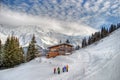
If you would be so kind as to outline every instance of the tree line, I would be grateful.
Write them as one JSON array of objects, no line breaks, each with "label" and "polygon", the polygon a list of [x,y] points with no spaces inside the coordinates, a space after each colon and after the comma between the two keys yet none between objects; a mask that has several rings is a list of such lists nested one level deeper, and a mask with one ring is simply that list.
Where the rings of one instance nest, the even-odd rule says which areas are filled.
[{"label": "tree line", "polygon": [[95,42],[98,41],[103,38],[107,36],[111,33],[119,28],[120,28],[120,23],[116,24],[118,25],[110,24],[112,25],[108,28],[102,27],[100,31],[96,32],[90,36],[89,37],[88,39],[86,38],[85,37],[82,41],[82,48],[86,47],[86,46],[90,45]]},{"label": "tree line", "polygon": [[38,52],[36,46],[36,42],[34,34],[31,41],[29,44],[27,51],[27,55],[25,56],[23,49],[24,48],[20,46],[19,39],[16,37],[12,35],[12,36],[7,37],[7,41],[6,39],[5,44],[2,44],[1,38],[0,41],[0,69],[8,68],[13,67],[20,64],[25,62],[26,60],[27,62],[35,58],[35,55],[39,53]]},{"label": "tree line", "polygon": [[[39,53],[37,48],[36,45],[36,41],[35,36],[34,34],[31,40],[27,49],[27,55],[24,54],[24,52],[23,47],[20,46],[19,39],[16,37],[12,35],[13,36],[8,36],[5,42],[5,44],[2,44],[1,38],[0,41],[0,69],[13,67],[22,63],[30,61],[35,58],[38,53]],[[120,23],[116,25],[112,24],[109,28],[102,27],[100,31],[96,32],[89,37],[88,39],[86,38],[85,37],[82,41],[82,46],[80,47],[78,44],[75,48],[75,50],[78,50],[82,47],[83,48],[97,41],[98,41],[103,38],[107,36],[114,31],[119,28],[120,28]],[[67,38],[66,43],[70,43],[70,42]],[[60,42],[61,44],[61,41]]]}]

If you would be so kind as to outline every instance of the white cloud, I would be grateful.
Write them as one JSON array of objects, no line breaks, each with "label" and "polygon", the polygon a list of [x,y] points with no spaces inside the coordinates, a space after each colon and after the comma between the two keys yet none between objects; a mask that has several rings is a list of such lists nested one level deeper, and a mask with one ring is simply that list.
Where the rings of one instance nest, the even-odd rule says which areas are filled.
[{"label": "white cloud", "polygon": [[29,2],[34,3],[38,3],[40,1],[38,0],[29,0]]},{"label": "white cloud", "polygon": [[114,9],[120,6],[117,5],[113,5],[112,4],[111,9]]},{"label": "white cloud", "polygon": [[[39,16],[35,16],[21,13],[17,13],[9,10],[5,11],[2,11],[0,14],[0,18],[1,16],[0,20],[0,24],[5,24],[12,25],[14,26],[15,24],[15,27],[20,26],[24,26],[26,25],[28,27],[34,27],[36,26],[41,28],[41,26],[43,30],[43,26],[46,32],[49,30],[52,30],[58,33],[64,33],[66,35],[73,35],[73,33],[76,37],[76,35],[84,34],[84,35],[87,33],[83,33],[79,30],[83,30],[81,31],[88,29],[88,33],[86,34],[91,33],[93,32],[91,31],[95,32],[96,30],[92,28],[91,28],[87,25],[86,24],[73,22],[61,21],[54,19],[52,19],[48,17],[47,18]],[[78,33],[74,33],[75,32],[76,32]],[[11,27],[13,26],[9,26]],[[89,32],[90,31],[92,32]]]},{"label": "white cloud", "polygon": [[89,11],[90,7],[90,5],[87,1],[84,6],[87,11]]},{"label": "white cloud", "polygon": [[[22,14],[23,12],[27,14],[25,15],[36,15],[40,17],[40,19],[42,15],[42,18],[45,17],[56,19],[69,21],[73,21],[80,22],[82,18],[85,18],[91,16],[91,18],[95,18],[96,19],[97,17],[99,21],[99,17],[105,18],[107,17],[102,17],[105,16],[109,17],[111,14],[114,18],[115,17],[120,15],[120,6],[119,8],[120,4],[120,1],[118,0],[96,0],[98,1],[94,0],[86,0],[85,5],[84,3],[82,7],[83,0],[60,0],[60,3],[57,3],[57,0],[45,0],[41,1],[44,3],[42,5],[38,3],[40,1],[38,0],[29,0],[31,4],[32,2],[33,4],[32,6],[24,2],[21,3],[21,4],[13,6],[12,5],[8,6],[13,8],[13,11],[17,11],[18,13]],[[89,24],[91,24],[91,22],[88,20],[92,20],[90,18],[85,22],[90,22]],[[26,13],[26,11],[29,7],[29,10],[27,11],[29,14]],[[7,11],[5,7],[4,6],[4,11]],[[20,2],[16,0],[16,2],[14,3]],[[20,21],[27,22],[23,20],[22,20]],[[53,6],[54,8],[51,7]],[[105,20],[107,19],[103,19]]]}]

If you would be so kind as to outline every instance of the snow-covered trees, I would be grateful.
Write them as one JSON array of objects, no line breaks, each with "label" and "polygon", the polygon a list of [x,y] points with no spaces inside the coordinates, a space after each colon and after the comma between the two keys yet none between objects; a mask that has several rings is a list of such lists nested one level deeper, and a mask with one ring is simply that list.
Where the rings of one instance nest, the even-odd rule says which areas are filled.
[{"label": "snow-covered trees", "polygon": [[[23,55],[24,55],[24,53],[23,49],[20,45],[19,43],[19,39],[17,37],[13,36],[9,37],[7,37],[7,39],[4,45],[1,44],[1,39],[0,42],[0,68],[7,68],[14,67],[14,66],[19,64],[23,62],[24,62],[25,59]],[[29,61],[35,58],[37,56],[35,56],[38,52],[37,48],[36,47],[36,42],[34,34],[32,38],[32,39],[28,47],[27,57],[27,61]]]},{"label": "snow-covered trees", "polygon": [[116,25],[112,24],[108,29],[104,27],[102,27],[100,31],[96,32],[90,36],[89,35],[88,41],[85,37],[82,41],[82,48],[95,42],[107,36],[112,32],[117,29],[120,28],[120,23]]},{"label": "snow-covered trees", "polygon": [[117,29],[117,26],[113,24],[112,24],[109,29],[109,33],[110,33]]},{"label": "snow-covered trees", "polygon": [[61,44],[62,42],[60,39],[59,43]]},{"label": "snow-covered trees", "polygon": [[2,64],[3,62],[2,67],[10,68],[8,67],[14,67],[14,66],[19,64],[23,62],[24,58],[23,57],[23,53],[19,44],[19,41],[17,37],[11,36],[12,37],[8,37],[5,43],[3,51],[3,60]]},{"label": "snow-covered trees", "polygon": [[75,48],[75,50],[79,50],[80,48],[80,46],[78,44]]},{"label": "snow-covered trees", "polygon": [[107,36],[109,32],[108,29],[107,29],[104,27],[102,27],[101,31],[101,35],[100,33],[101,37],[99,38],[103,38]]},{"label": "snow-covered trees", "polygon": [[2,44],[0,39],[0,56],[2,53]]},{"label": "snow-covered trees", "polygon": [[120,28],[120,23],[117,24],[117,29]]},{"label": "snow-covered trees", "polygon": [[66,43],[70,43],[69,38],[68,40],[67,38]]},{"label": "snow-covered trees", "polygon": [[36,44],[35,35],[33,35],[31,42],[30,42],[28,47],[26,60],[29,61],[35,58],[36,56],[34,55],[38,54],[38,49],[37,51]]},{"label": "snow-covered trees", "polygon": [[86,38],[85,37],[82,41],[82,48],[86,46],[87,46]]},{"label": "snow-covered trees", "polygon": [[2,47],[1,39],[0,42],[0,52]]}]

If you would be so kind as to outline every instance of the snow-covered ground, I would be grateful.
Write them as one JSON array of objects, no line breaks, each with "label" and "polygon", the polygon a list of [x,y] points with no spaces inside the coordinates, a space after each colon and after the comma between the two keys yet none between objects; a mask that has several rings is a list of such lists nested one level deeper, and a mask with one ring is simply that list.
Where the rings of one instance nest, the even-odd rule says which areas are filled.
[{"label": "snow-covered ground", "polygon": [[[68,56],[59,56],[55,58],[47,59],[45,57],[37,58],[27,63],[22,64],[19,66],[14,68],[3,70],[0,71],[0,80],[119,80],[120,78],[120,41],[119,43],[120,39],[119,33],[120,35],[120,29],[117,30],[107,37],[85,48],[77,51],[73,52],[73,54]],[[55,67],[59,67],[61,68],[66,65],[69,65],[69,71],[64,73],[63,72],[60,74],[53,74],[53,68]]]}]

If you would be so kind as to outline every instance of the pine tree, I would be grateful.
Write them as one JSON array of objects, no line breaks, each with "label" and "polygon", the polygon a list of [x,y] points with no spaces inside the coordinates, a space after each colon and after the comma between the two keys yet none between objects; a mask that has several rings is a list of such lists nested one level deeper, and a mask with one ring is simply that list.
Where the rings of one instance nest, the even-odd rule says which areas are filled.
[{"label": "pine tree", "polygon": [[27,61],[29,61],[35,58],[36,56],[34,55],[38,54],[38,51],[36,47],[36,42],[34,34],[31,41],[29,44],[27,54],[27,59],[26,57]]},{"label": "pine tree", "polygon": [[84,38],[82,41],[82,49],[84,46]]},{"label": "pine tree", "polygon": [[86,38],[85,37],[82,41],[82,48],[86,46],[87,46]]},{"label": "pine tree", "polygon": [[66,43],[70,43],[70,42],[67,38]]},{"label": "pine tree", "polygon": [[117,26],[113,24],[112,23],[109,29],[109,33],[110,33],[117,29]]},{"label": "pine tree", "polygon": [[117,25],[117,26],[113,24],[109,27],[111,28],[108,28],[102,27],[100,32],[96,32],[89,37],[88,40],[87,42],[85,37],[82,41],[82,48],[95,42],[109,35],[109,33],[110,33],[119,28],[120,28],[120,23],[118,24]]},{"label": "pine tree", "polygon": [[102,27],[101,32],[101,38],[102,38],[106,37],[109,33],[108,29],[107,29],[104,27]]},{"label": "pine tree", "polygon": [[[99,39],[100,41],[101,36],[100,32],[96,32],[94,35],[94,42],[98,41]],[[106,33],[103,35],[107,35],[107,31]]]},{"label": "pine tree", "polygon": [[92,44],[92,40],[90,36],[88,39],[88,45]]},{"label": "pine tree", "polygon": [[2,44],[0,39],[0,67],[2,64]]},{"label": "pine tree", "polygon": [[0,51],[2,48],[1,39],[0,42]]},{"label": "pine tree", "polygon": [[87,41],[85,37],[85,46],[87,46]]},{"label": "pine tree", "polygon": [[0,56],[2,53],[2,44],[0,39]]},{"label": "pine tree", "polygon": [[20,47],[19,40],[18,38],[14,38],[14,41],[16,49],[15,51],[17,52],[15,53],[19,53],[15,55],[19,56],[17,58],[18,64],[22,63],[23,61],[24,63],[24,59],[23,55],[24,53],[22,47]]},{"label": "pine tree", "polygon": [[61,39],[59,43],[62,43]]},{"label": "pine tree", "polygon": [[120,28],[120,23],[117,24],[117,29]]},{"label": "pine tree", "polygon": [[80,46],[78,44],[75,49],[78,50],[80,49]]},{"label": "pine tree", "polygon": [[23,53],[22,53],[20,48],[19,41],[16,37],[12,36],[10,37],[8,37],[5,43],[4,48],[3,62],[3,67],[9,68],[10,67],[14,67],[14,66],[19,64],[23,62]]}]

